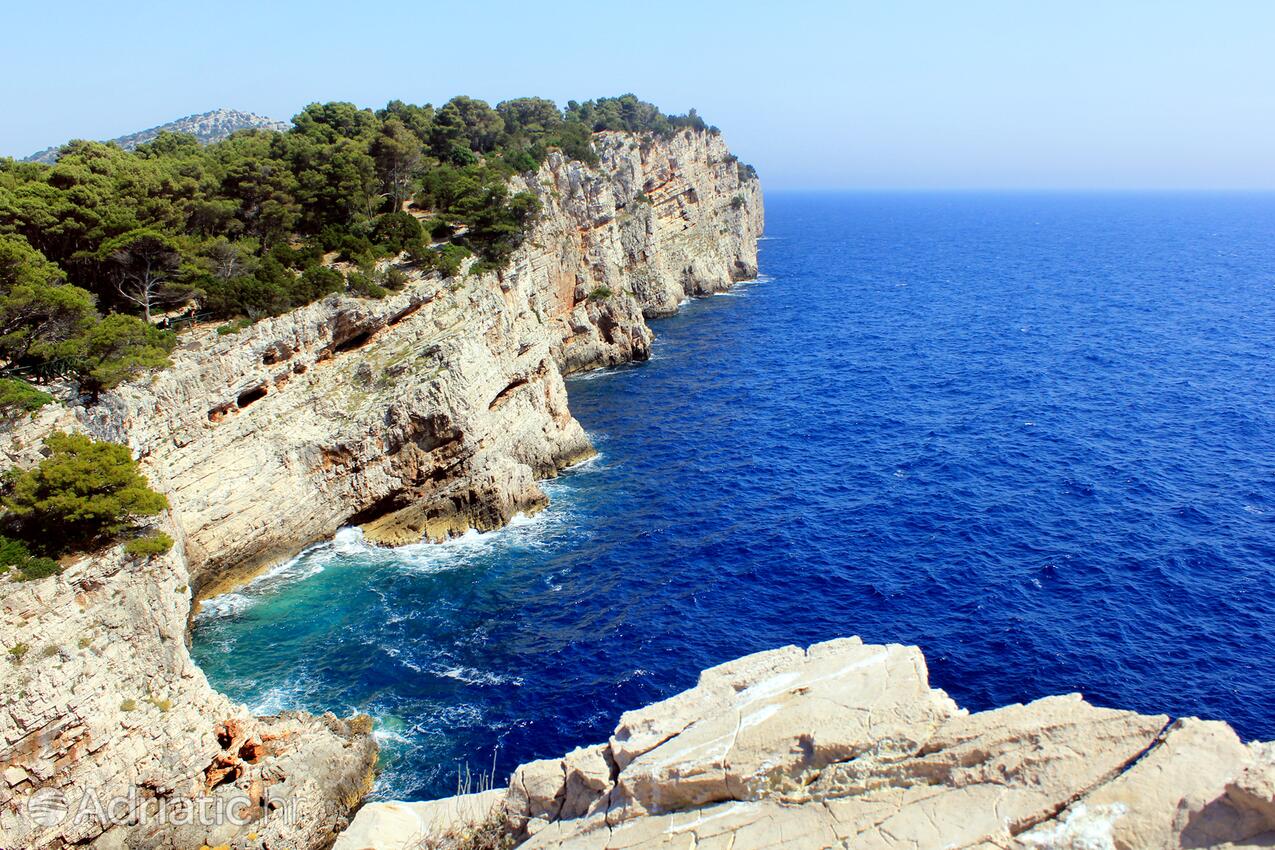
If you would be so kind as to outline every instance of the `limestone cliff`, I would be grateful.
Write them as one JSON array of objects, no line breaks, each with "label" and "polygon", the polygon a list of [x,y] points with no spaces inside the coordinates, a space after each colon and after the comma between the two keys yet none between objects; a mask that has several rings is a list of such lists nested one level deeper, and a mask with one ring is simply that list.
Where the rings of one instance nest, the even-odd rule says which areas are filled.
[{"label": "limestone cliff", "polygon": [[1136,850],[1275,846],[1275,749],[1269,744],[1243,744],[1226,724],[1092,707],[1076,694],[970,714],[940,690],[930,688],[924,659],[917,647],[865,645],[856,638],[758,653],[703,672],[696,687],[660,703],[625,713],[607,742],[518,767],[506,791],[420,804],[378,803],[364,807],[334,850],[367,850],[440,845],[443,835],[459,836],[478,823],[499,823],[524,848],[732,848],[822,848]]},{"label": "limestone cliff", "polygon": [[369,523],[369,538],[393,543],[443,537],[470,527],[493,528],[545,502],[535,482],[590,454],[593,448],[568,409],[562,373],[648,358],[652,335],[643,317],[668,313],[688,296],[722,289],[756,273],[756,240],[762,225],[759,183],[741,170],[718,134],[683,131],[666,140],[612,132],[594,137],[602,164],[594,169],[554,154],[526,185],[540,197],[545,210],[509,268],[500,274],[446,280],[414,273],[407,289],[380,301],[335,296],[224,337],[210,328],[185,335],[171,367],[147,383],[122,388],[78,415],[88,431],[130,445],[169,497],[185,534],[192,577],[202,594],[323,538],[349,522]]},{"label": "limestone cliff", "polygon": [[[49,408],[5,434],[0,446],[13,464],[37,463],[41,438],[54,428],[76,429],[131,446],[155,487],[167,493],[172,509],[161,523],[179,542],[170,555],[140,562],[115,549],[85,557],[61,575],[24,585],[0,580],[0,636],[4,701],[0,708],[0,847],[57,848],[78,844],[172,848],[264,841],[267,847],[324,848],[365,789],[376,752],[365,721],[295,715],[260,719],[213,691],[190,659],[183,637],[193,602],[351,523],[363,523],[369,538],[389,543],[441,538],[473,526],[490,529],[546,502],[536,482],[593,452],[587,437],[568,409],[563,373],[648,358],[652,336],[645,318],[671,312],[687,296],[719,290],[756,273],[756,240],[762,221],[759,182],[736,163],[718,134],[685,130],[665,139],[609,132],[594,137],[601,165],[593,169],[553,153],[537,173],[519,179],[542,200],[543,213],[503,273],[442,279],[407,268],[409,284],[383,301],[334,296],[230,335],[206,327],[182,334],[171,368],[103,395],[98,405]],[[165,804],[202,798],[238,803],[247,823],[163,827],[144,814]],[[100,817],[74,818],[75,808],[89,789],[105,801],[131,789],[140,795],[108,829]],[[47,808],[52,793],[64,793],[73,811],[41,821],[29,810],[33,800]]]}]

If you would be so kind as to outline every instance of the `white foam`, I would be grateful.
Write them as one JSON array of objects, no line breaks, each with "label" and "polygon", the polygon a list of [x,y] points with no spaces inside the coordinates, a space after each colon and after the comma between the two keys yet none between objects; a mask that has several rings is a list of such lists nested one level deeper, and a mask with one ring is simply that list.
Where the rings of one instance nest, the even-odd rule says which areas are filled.
[{"label": "white foam", "polygon": [[285,711],[297,710],[305,707],[303,698],[307,691],[306,687],[298,683],[290,686],[279,685],[270,688],[248,706],[251,713],[258,716],[275,715]]},{"label": "white foam", "polygon": [[343,528],[338,531],[333,540],[308,548],[292,558],[275,565],[243,586],[240,590],[209,598],[203,602],[196,620],[213,619],[237,615],[256,604],[262,596],[275,592],[285,586],[297,583],[320,573],[331,563],[341,557],[367,551],[369,547],[362,542],[363,532],[356,528]]},{"label": "white foam", "polygon": [[256,604],[257,600],[243,594],[232,592],[213,597],[201,603],[200,610],[194,619],[198,620],[209,620],[238,615]]},{"label": "white foam", "polygon": [[437,671],[439,675],[457,680],[467,684],[482,685],[511,685],[517,687],[523,684],[522,678],[514,676],[505,676],[492,672],[478,670],[474,668],[461,665]]}]

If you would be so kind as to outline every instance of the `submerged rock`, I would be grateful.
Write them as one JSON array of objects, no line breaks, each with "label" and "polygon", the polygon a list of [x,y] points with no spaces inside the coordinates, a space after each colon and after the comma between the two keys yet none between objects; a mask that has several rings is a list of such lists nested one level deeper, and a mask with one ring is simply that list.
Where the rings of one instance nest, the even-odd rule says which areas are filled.
[{"label": "submerged rock", "polygon": [[854,638],[758,653],[706,670],[695,687],[657,704],[623,714],[609,742],[517,768],[500,803],[468,810],[435,802],[432,810],[456,813],[412,835],[385,839],[369,826],[384,818],[387,804],[370,804],[354,819],[360,841],[337,845],[351,850],[399,848],[494,817],[505,819],[510,836],[527,848],[899,848],[1046,848],[1083,850],[1275,846],[1275,761],[1269,744],[1243,744],[1226,724],[1094,707],[1074,693],[972,714],[930,684],[924,658],[917,647],[868,645]]}]

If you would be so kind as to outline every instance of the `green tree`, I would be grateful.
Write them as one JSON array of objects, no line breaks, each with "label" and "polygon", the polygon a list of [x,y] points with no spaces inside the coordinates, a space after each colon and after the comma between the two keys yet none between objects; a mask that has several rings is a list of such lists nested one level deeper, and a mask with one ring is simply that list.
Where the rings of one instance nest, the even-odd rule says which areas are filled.
[{"label": "green tree", "polygon": [[63,283],[63,273],[18,236],[0,236],[0,357],[12,364],[51,359],[67,355],[71,350],[70,341],[82,335],[96,319],[92,296],[86,290]]},{"label": "green tree", "polygon": [[117,270],[116,290],[122,298],[140,308],[147,323],[152,323],[152,311],[162,305],[179,303],[188,299],[192,290],[179,279],[183,259],[181,249],[174,238],[152,229],[145,228],[130,231],[107,241],[99,250],[99,254],[114,264]]},{"label": "green tree", "polygon": [[79,340],[78,367],[81,389],[90,392],[95,401],[101,391],[110,389],[149,370],[166,367],[169,363],[169,355],[175,344],[175,335],[160,330],[136,317],[120,314],[111,314],[95,325]]},{"label": "green tree", "polygon": [[443,109],[450,107],[455,109],[460,118],[464,133],[471,149],[481,153],[486,153],[495,149],[504,134],[504,122],[500,115],[484,101],[464,96],[459,96],[452,99]]},{"label": "green tree", "polygon": [[506,132],[512,137],[520,137],[532,142],[538,141],[555,132],[563,125],[564,120],[561,112],[553,101],[535,97],[526,97],[505,101],[497,105],[496,110],[503,120]]},{"label": "green tree", "polygon": [[377,174],[384,192],[390,196],[395,211],[400,209],[403,201],[409,197],[414,179],[422,161],[423,148],[419,139],[395,116],[385,121],[371,146],[371,154],[375,161]]},{"label": "green tree", "polygon": [[114,535],[132,526],[137,518],[159,514],[169,506],[166,497],[150,488],[127,447],[113,443],[95,441],[84,435],[55,432],[44,441],[49,454],[36,468],[17,473],[3,504],[26,529],[28,538],[38,540],[50,549],[59,549],[63,543],[75,544],[87,542],[104,535]]}]

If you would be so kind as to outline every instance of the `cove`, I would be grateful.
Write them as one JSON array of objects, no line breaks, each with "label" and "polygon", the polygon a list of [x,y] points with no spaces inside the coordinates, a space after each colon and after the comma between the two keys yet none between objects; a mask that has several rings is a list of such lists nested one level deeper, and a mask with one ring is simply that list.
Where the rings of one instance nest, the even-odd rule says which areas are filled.
[{"label": "cove", "polygon": [[212,600],[195,624],[192,652],[215,686],[262,714],[288,709],[364,711],[376,717],[384,753],[379,795],[414,800],[453,793],[457,764],[487,769],[495,756],[499,781],[518,763],[605,739],[620,712],[687,688],[701,669],[758,649],[858,633],[869,642],[917,643],[930,659],[932,682],[974,709],[1078,690],[1100,705],[1228,720],[1245,738],[1275,736],[1275,704],[1267,686],[1275,651],[1275,406],[1275,198],[1269,195],[771,194],[760,281],[692,304],[657,325],[653,361],[570,380],[571,406],[601,455],[547,485],[551,508],[501,531],[390,551],[364,546],[351,531],[306,552],[239,592]]}]

